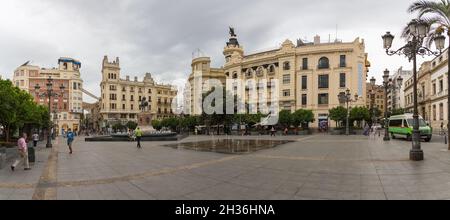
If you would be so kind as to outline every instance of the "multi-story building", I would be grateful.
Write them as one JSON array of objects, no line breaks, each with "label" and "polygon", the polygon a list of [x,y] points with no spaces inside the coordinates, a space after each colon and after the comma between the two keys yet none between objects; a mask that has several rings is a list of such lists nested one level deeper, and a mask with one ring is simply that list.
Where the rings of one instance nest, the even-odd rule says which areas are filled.
[{"label": "multi-story building", "polygon": [[[432,98],[431,69],[431,62],[424,62],[421,66],[418,72],[417,83],[417,89],[418,107],[419,115],[423,117],[426,120],[430,121],[432,112],[432,108],[431,104]],[[409,113],[413,113],[414,109],[414,90],[413,88],[414,84],[414,80],[413,76],[412,76],[404,80],[404,86],[402,89],[405,95],[404,100],[404,107],[405,111]]]},{"label": "multi-story building", "polygon": [[[278,93],[280,109],[294,111],[300,109],[308,109],[314,111],[316,122],[312,127],[318,127],[322,121],[329,121],[329,109],[340,106],[338,95],[350,89],[352,95],[356,94],[359,100],[351,105],[366,106],[366,83],[369,64],[365,50],[364,40],[356,39],[352,42],[344,43],[338,41],[326,43],[321,42],[319,36],[315,37],[314,42],[308,43],[298,40],[297,46],[288,39],[277,49],[250,54],[245,54],[243,46],[239,44],[237,37],[232,29],[231,36],[224,49],[225,64],[222,68],[218,68],[216,72],[224,75],[227,80],[254,80],[257,84],[256,88],[244,83],[238,88],[234,87],[235,90],[244,90],[243,94],[247,104],[266,104],[259,102],[257,98],[252,98],[248,95],[255,90],[259,91],[264,87],[272,88],[274,79],[278,81]],[[267,94],[269,101],[267,105],[271,105],[270,100],[274,94]],[[197,94],[192,96],[198,98]],[[191,84],[193,84],[191,75]],[[268,85],[260,85],[264,83]]]},{"label": "multi-story building", "polygon": [[397,82],[397,81],[400,77],[404,79],[403,81],[403,85],[399,88],[395,88],[388,90],[387,96],[388,100],[388,111],[390,112],[396,109],[404,109],[406,100],[404,100],[405,96],[404,90],[405,86],[406,80],[412,77],[412,71],[408,70],[403,70],[403,67],[400,67],[397,71],[391,78],[393,82]]},{"label": "multi-story building", "polygon": [[[21,89],[28,92],[35,97],[35,101],[39,104],[47,106],[49,101],[48,97],[41,97],[37,95],[47,92],[47,80],[50,76],[53,80],[53,91],[58,94],[63,95],[58,97],[53,97],[52,103],[50,111],[56,127],[55,129],[61,132],[66,131],[70,128],[74,131],[79,131],[80,127],[80,120],[82,112],[82,105],[83,101],[82,90],[83,83],[80,72],[81,64],[79,61],[71,58],[60,58],[58,61],[59,66],[56,68],[43,68],[31,65],[28,62],[17,68],[14,72],[13,82]],[[36,85],[40,86],[40,91],[35,90]],[[65,88],[63,91],[59,88],[63,85]]]},{"label": "multi-story building", "polygon": [[431,61],[431,110],[431,118],[430,120],[433,128],[438,128],[442,125],[446,126],[448,123],[448,116],[447,118],[448,110],[448,88],[447,84],[448,76],[448,65],[447,67],[448,57],[446,50],[442,55],[438,57]]},{"label": "multi-story building", "polygon": [[[367,86],[367,92],[366,107],[369,109],[373,108],[372,107],[372,105],[380,111],[382,116],[384,117],[385,107],[385,91],[383,86],[378,85],[372,86],[372,84],[371,83],[367,83],[366,88]],[[374,100],[372,98],[372,91],[376,92],[375,93]]]},{"label": "multi-story building", "polygon": [[102,119],[101,128],[104,128],[108,125],[112,125],[115,123],[125,123],[129,121],[134,121],[138,122],[138,114],[142,112],[140,109],[141,100],[145,99],[149,104],[147,109],[152,117],[146,118],[145,124],[155,119],[161,119],[173,116],[172,108],[172,104],[177,94],[177,90],[174,86],[159,84],[155,82],[150,73],[146,73],[143,81],[139,81],[137,76],[132,81],[128,75],[125,79],[121,79],[121,71],[119,57],[110,63],[106,55],[103,60],[102,67],[101,97],[100,104],[101,109],[100,114]]}]

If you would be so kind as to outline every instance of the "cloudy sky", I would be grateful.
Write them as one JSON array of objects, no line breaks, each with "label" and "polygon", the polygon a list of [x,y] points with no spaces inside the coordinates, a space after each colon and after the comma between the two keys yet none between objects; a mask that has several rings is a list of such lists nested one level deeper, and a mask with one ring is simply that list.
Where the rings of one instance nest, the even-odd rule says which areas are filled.
[{"label": "cloudy sky", "polygon": [[[407,14],[406,9],[412,0],[323,0],[319,1],[303,0],[188,0],[18,0],[1,0],[0,5],[0,74],[11,79],[14,69],[29,60],[42,67],[55,67],[59,57],[66,56],[79,59],[83,64],[82,75],[86,88],[95,94],[100,95],[101,63],[104,55],[121,57],[122,76],[127,75],[143,77],[146,72],[152,73],[155,79],[162,83],[183,84],[189,73],[192,53],[199,49],[206,55],[212,57],[213,65],[219,67],[224,61],[222,50],[228,38],[228,26],[234,26],[240,41],[247,53],[277,47],[286,39],[294,41],[298,38],[310,40],[317,34],[322,35],[322,40],[335,39],[337,26],[337,38],[347,41],[352,41],[358,37],[364,38],[372,65],[370,77],[375,76],[380,82],[383,69],[387,68],[394,70],[402,66],[409,70],[412,66],[402,57],[389,57],[385,55],[382,46],[381,35],[389,30],[398,36],[402,28],[414,15]],[[400,46],[404,43],[397,38],[396,46]]]}]

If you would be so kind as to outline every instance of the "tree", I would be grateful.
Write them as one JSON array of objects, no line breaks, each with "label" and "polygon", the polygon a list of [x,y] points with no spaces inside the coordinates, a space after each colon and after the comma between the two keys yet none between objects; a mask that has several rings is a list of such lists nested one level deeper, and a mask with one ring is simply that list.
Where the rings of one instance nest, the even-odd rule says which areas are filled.
[{"label": "tree", "polygon": [[161,125],[161,121],[157,120],[153,120],[151,123],[153,128],[159,131],[161,130],[163,126]]},{"label": "tree", "polygon": [[282,110],[279,114],[279,124],[285,127],[286,128],[292,125],[292,115],[291,111],[287,110]]},{"label": "tree", "polygon": [[127,128],[131,130],[137,130],[135,129],[139,126],[138,125],[137,123],[133,121],[129,121],[126,125]]},{"label": "tree", "polygon": [[377,122],[375,121],[376,122],[371,121],[373,120],[373,118],[377,119],[381,117],[382,113],[381,110],[375,107],[376,108],[372,109],[369,111],[370,115],[370,119],[369,121],[373,123]]},{"label": "tree", "polygon": [[161,126],[165,128],[168,128],[173,131],[176,131],[178,126],[180,125],[180,123],[178,119],[179,118],[172,117],[171,118],[167,118],[162,120],[161,122]]},{"label": "tree", "polygon": [[14,86],[11,81],[7,80],[0,80],[0,126],[4,127],[6,139],[7,143],[10,139],[10,136],[12,131],[23,129],[25,125],[34,125],[40,127],[49,127],[50,123],[50,120],[47,108],[36,104],[33,97],[26,92]]},{"label": "tree", "polygon": [[[223,125],[224,129],[227,130],[227,128],[231,127],[234,118],[234,114],[227,114],[227,107],[233,106],[233,113],[237,113],[237,106],[238,100],[237,96],[233,96],[230,92],[225,89],[227,88],[222,88],[223,90],[222,92],[223,96],[219,98],[212,100],[211,106],[203,106],[204,110],[201,116],[201,121],[203,121],[207,127],[209,133],[211,126],[217,125],[217,134],[220,135],[220,126]],[[202,101],[209,100],[211,95],[216,92],[216,89],[220,89],[220,87],[214,87],[209,91],[203,94],[203,98]],[[218,114],[216,111],[212,114],[206,114],[205,110],[210,111],[217,107],[217,106],[222,107],[222,114]]]},{"label": "tree", "polygon": [[314,115],[313,111],[309,110],[299,109],[301,110],[298,110],[292,114],[292,124],[296,127],[297,127],[301,126],[303,129],[307,129],[309,127],[309,123],[314,122]]},{"label": "tree", "polygon": [[347,115],[347,109],[341,106],[334,108],[329,110],[329,116],[331,120],[335,121],[337,126],[341,126],[341,127],[346,123]]},{"label": "tree", "polygon": [[405,109],[399,108],[401,109],[393,109],[391,112],[391,116],[401,115],[405,114]]},{"label": "tree", "polygon": [[357,123],[357,125],[360,129],[362,126],[362,121],[369,121],[370,119],[370,115],[369,110],[365,107],[354,107],[350,112],[350,120],[352,121],[356,121]]}]

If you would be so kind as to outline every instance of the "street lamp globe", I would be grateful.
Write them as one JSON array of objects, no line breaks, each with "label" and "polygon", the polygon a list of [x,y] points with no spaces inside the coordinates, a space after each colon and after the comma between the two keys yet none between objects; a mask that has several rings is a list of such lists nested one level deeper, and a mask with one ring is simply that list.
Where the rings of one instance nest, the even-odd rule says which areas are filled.
[{"label": "street lamp globe", "polygon": [[415,19],[413,19],[408,25],[409,33],[414,36],[418,36],[418,28],[419,22]]},{"label": "street lamp globe", "polygon": [[376,81],[375,77],[372,77],[371,81],[370,79],[370,83],[373,87],[374,86],[376,85]]},{"label": "street lamp globe", "polygon": [[445,43],[446,37],[444,35],[440,34],[438,36],[434,38],[435,44],[437,49],[441,51],[445,48]]},{"label": "street lamp globe", "polygon": [[423,20],[418,20],[417,27],[418,36],[422,38],[426,37],[429,31],[429,26],[427,22]]},{"label": "street lamp globe", "polygon": [[391,48],[392,46],[393,41],[395,37],[389,32],[386,33],[386,34],[382,36],[383,41],[384,45],[384,49],[388,49],[387,50]]},{"label": "street lamp globe", "polygon": [[39,92],[41,88],[39,84],[36,84],[35,87],[35,91],[38,92]]}]

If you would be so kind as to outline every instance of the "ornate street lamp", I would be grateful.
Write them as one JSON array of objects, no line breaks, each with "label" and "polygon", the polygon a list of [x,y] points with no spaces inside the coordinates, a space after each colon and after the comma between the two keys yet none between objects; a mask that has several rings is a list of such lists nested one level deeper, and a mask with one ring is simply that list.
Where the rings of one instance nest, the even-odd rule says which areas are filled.
[{"label": "ornate street lamp", "polygon": [[[431,56],[438,56],[442,54],[442,49],[444,49],[445,41],[445,37],[441,35],[434,37],[436,46],[439,51],[433,51],[427,47],[423,46],[424,38],[428,37],[429,26],[427,22],[415,19],[408,24],[409,33],[408,39],[410,39],[406,45],[395,51],[390,50],[394,39],[394,36],[388,32],[383,36],[382,35],[384,49],[386,49],[386,54],[390,56],[395,55],[405,55],[410,62],[413,61],[413,91],[414,97],[413,134],[412,149],[410,152],[410,159],[414,161],[422,161],[424,158],[424,154],[421,148],[419,124],[417,82],[417,55],[424,56],[426,55]],[[387,84],[386,79],[384,84]]]},{"label": "ornate street lamp", "polygon": [[350,135],[349,122],[350,111],[349,110],[349,103],[352,102],[357,102],[358,98],[358,94],[356,94],[354,99],[352,99],[352,96],[349,88],[348,90],[347,88],[346,92],[340,93],[338,96],[339,101],[341,104],[345,104],[345,102],[347,107],[346,124],[346,135],[348,136]]},{"label": "ornate street lamp", "polygon": [[[58,94],[53,91],[53,81],[54,81],[50,75],[47,80],[46,87],[46,91],[42,93],[40,93],[41,88],[39,84],[38,83],[35,87],[35,91],[38,97],[47,98],[48,98],[48,107],[49,119],[51,119],[51,115],[52,111],[51,109],[52,105],[52,98],[57,97],[64,97],[64,93],[65,87],[63,84],[60,86],[61,94]],[[47,142],[46,147],[48,148],[52,148],[52,144],[51,142],[52,136],[52,132],[51,132],[54,126],[52,122],[49,127],[48,130]]]},{"label": "ornate street lamp", "polygon": [[395,83],[390,77],[390,73],[388,69],[387,68],[384,72],[383,77],[383,86],[385,90],[385,132],[384,141],[390,141],[389,130],[389,118],[387,104],[388,106],[388,100],[387,96],[388,90],[394,90],[398,89],[399,91],[402,87],[403,83],[403,79],[400,75]]}]

